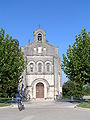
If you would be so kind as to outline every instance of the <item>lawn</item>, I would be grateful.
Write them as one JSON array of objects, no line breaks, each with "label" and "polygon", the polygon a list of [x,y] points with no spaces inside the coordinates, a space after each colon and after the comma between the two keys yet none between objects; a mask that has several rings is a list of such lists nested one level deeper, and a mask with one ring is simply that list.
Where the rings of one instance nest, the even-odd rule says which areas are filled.
[{"label": "lawn", "polygon": [[85,108],[90,108],[90,103],[80,103],[80,104],[76,106],[80,107]]},{"label": "lawn", "polygon": [[0,107],[10,106],[10,104],[4,103],[0,103]]}]

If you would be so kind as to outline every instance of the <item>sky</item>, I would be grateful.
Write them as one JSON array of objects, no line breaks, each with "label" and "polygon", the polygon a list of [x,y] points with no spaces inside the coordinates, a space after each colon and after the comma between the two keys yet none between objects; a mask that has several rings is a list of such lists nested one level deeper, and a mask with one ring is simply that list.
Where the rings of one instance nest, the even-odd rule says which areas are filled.
[{"label": "sky", "polygon": [[[81,31],[81,30],[85,28],[87,32],[90,32],[90,0],[0,0],[0,28],[4,28],[5,29],[5,33],[7,33],[14,38],[19,40],[19,44],[20,46],[24,46],[28,44],[28,41],[33,42],[34,37],[33,34],[34,30],[36,30],[40,24],[41,29],[45,30],[46,34],[46,39],[52,44],[59,47],[59,55],[62,61],[63,61],[63,59],[62,55],[65,54],[66,54],[69,44],[72,45],[75,41],[75,36],[79,34]],[[63,83],[67,81],[67,79],[63,71],[62,74],[62,81]]]}]

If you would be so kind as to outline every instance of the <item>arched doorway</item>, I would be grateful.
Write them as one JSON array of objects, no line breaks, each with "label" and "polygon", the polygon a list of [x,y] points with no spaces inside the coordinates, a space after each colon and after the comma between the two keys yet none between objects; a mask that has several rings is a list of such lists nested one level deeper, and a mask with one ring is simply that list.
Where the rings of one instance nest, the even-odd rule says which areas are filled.
[{"label": "arched doorway", "polygon": [[36,84],[36,98],[44,98],[44,84],[40,82]]}]

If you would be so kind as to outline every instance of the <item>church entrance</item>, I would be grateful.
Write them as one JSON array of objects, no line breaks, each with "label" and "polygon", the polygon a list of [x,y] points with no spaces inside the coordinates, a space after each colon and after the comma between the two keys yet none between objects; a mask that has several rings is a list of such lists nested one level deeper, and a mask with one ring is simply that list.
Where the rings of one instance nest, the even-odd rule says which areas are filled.
[{"label": "church entrance", "polygon": [[44,84],[40,82],[41,83],[37,83],[36,86],[36,98],[44,98]]}]

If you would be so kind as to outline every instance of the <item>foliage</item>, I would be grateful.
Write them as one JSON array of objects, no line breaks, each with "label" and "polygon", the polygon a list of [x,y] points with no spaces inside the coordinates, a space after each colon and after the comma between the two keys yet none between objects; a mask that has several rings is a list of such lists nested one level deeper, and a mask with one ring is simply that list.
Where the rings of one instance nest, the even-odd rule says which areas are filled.
[{"label": "foliage", "polygon": [[[71,98],[72,95],[73,97],[73,98],[77,99],[81,97],[81,96],[80,92],[81,94],[79,84],[77,84],[74,82],[70,80],[66,81],[68,82],[65,82],[62,88],[63,93],[63,97],[66,98]],[[83,93],[82,92],[82,94],[83,94]]]},{"label": "foliage", "polygon": [[1,29],[0,32],[0,97],[10,97],[14,96],[17,91],[18,81],[22,72],[23,72],[25,66],[23,57],[23,53],[22,55],[20,48],[19,50],[19,45],[18,40],[14,39],[12,39],[12,37],[7,34],[6,33],[6,37],[5,34],[4,29]]},{"label": "foliage", "polygon": [[12,98],[7,98],[3,97],[5,98],[0,98],[0,101],[5,101],[12,100]]},{"label": "foliage", "polygon": [[84,90],[85,95],[90,95],[90,84],[86,84],[88,85],[85,85]]},{"label": "foliage", "polygon": [[80,90],[82,95],[83,87],[83,85],[87,83],[90,83],[90,34],[87,33],[85,29],[77,36],[76,37],[75,42],[71,48],[71,45],[69,45],[69,47],[67,51],[67,55],[66,57],[63,53],[63,63],[62,68],[67,76],[70,80],[76,82],[78,85],[79,83]]}]

